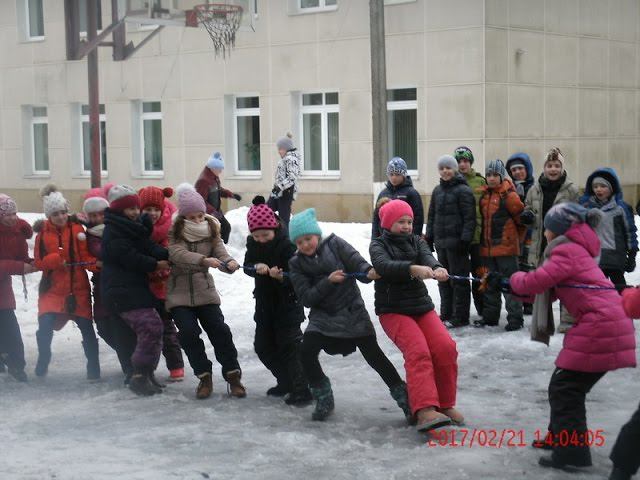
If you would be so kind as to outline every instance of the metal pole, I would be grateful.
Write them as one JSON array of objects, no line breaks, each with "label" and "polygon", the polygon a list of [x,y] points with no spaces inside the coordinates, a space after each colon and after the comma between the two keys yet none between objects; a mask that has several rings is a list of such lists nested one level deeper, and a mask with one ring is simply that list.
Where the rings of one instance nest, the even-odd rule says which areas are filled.
[{"label": "metal pole", "polygon": [[373,182],[382,182],[386,181],[386,165],[388,158],[387,105],[385,38],[384,9],[384,0],[369,0],[370,20],[371,79],[372,111],[372,136],[373,158]]},{"label": "metal pole", "polygon": [[[87,55],[88,85],[89,105],[90,141],[91,171],[91,188],[100,187],[101,183],[100,133],[99,108],[99,87],[98,64],[98,48],[93,48]],[[98,0],[87,0],[87,37],[89,42],[93,41],[97,35],[97,6]]]}]

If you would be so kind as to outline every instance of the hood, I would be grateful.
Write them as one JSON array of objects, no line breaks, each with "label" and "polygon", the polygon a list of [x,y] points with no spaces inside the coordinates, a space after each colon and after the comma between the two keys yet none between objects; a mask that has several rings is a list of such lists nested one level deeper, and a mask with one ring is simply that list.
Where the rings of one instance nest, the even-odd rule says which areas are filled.
[{"label": "hood", "polygon": [[612,185],[613,195],[617,203],[621,202],[623,195],[619,179],[614,169],[609,167],[605,167],[594,170],[586,181],[584,193],[579,202],[583,204],[589,201],[594,194],[591,183],[595,177],[601,177],[607,180]]},{"label": "hood", "polygon": [[528,154],[522,152],[518,152],[510,156],[505,166],[508,174],[510,177],[510,165],[516,160],[521,160],[525,165],[526,170],[527,174],[526,182],[530,181],[533,182],[534,178],[533,167]]},{"label": "hood", "polygon": [[586,249],[590,256],[594,258],[599,256],[601,246],[600,241],[595,231],[586,223],[576,223],[570,227],[565,234],[566,237],[573,242],[580,245]]},{"label": "hood", "polygon": [[156,243],[160,244],[168,240],[169,231],[172,225],[172,218],[175,212],[177,212],[177,207],[172,203],[166,199],[164,201],[164,207],[161,216],[153,227],[151,238]]},{"label": "hood", "polygon": [[33,236],[33,230],[30,224],[24,220],[20,218],[18,218],[15,225],[11,226],[0,224],[0,233],[4,234],[15,235],[20,236],[28,240]]},{"label": "hood", "polygon": [[105,225],[110,226],[116,230],[122,235],[134,238],[145,238],[150,237],[153,228],[148,215],[143,214],[137,221],[133,221],[121,214],[113,211],[108,208],[105,211]]},{"label": "hood", "polygon": [[412,180],[408,174],[404,179],[403,183],[397,186],[393,186],[388,179],[385,185],[385,187],[391,191],[396,191],[402,188],[407,187],[413,187],[413,183]]},{"label": "hood", "polygon": [[510,178],[504,178],[502,182],[499,186],[495,188],[491,188],[486,185],[481,187],[481,190],[486,193],[486,192],[493,193],[493,192],[498,193],[507,193],[511,191],[516,191],[513,183]]}]

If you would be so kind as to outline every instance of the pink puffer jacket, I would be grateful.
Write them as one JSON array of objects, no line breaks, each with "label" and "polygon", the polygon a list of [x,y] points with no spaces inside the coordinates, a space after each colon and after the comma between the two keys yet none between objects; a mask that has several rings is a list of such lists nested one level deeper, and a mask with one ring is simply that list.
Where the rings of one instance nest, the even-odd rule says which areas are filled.
[{"label": "pink puffer jacket", "polygon": [[[615,290],[595,290],[557,287],[553,293],[563,304],[577,322],[565,335],[562,348],[556,360],[556,367],[564,369],[585,372],[604,372],[636,365],[635,343],[635,335],[633,323],[623,309],[622,298]],[[594,258],[599,255],[600,243],[596,234],[586,223],[572,225],[565,235],[571,242],[557,245],[551,252],[550,256],[542,266],[531,272],[518,272],[511,277],[510,283],[513,293],[524,296],[539,294],[559,284],[574,285],[614,286],[605,277]]]}]

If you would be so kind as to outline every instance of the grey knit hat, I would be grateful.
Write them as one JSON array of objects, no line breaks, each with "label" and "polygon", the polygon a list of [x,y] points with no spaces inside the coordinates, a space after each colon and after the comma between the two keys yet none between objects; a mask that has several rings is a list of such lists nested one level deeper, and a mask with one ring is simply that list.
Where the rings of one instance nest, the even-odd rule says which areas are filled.
[{"label": "grey knit hat", "polygon": [[449,155],[443,155],[438,159],[437,166],[439,170],[442,168],[449,168],[455,171],[458,171],[458,164],[456,160],[453,156]]},{"label": "grey knit hat", "polygon": [[502,181],[505,179],[507,174],[505,166],[503,162],[499,159],[496,159],[489,162],[485,169],[485,175],[492,174],[496,174],[500,176]]},{"label": "grey knit hat", "polygon": [[595,176],[591,182],[591,186],[592,188],[596,186],[597,185],[603,185],[607,187],[612,193],[614,191],[610,182],[604,178],[600,176],[596,177]]},{"label": "grey knit hat", "polygon": [[292,134],[287,132],[286,136],[284,136],[278,139],[276,143],[278,149],[283,149],[286,151],[288,151],[296,149],[296,148],[292,139]]}]

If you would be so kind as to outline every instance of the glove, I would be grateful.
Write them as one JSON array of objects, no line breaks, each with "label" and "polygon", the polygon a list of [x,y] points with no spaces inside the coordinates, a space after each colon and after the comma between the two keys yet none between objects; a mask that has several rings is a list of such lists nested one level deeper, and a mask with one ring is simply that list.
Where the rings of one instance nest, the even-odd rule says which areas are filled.
[{"label": "glove", "polygon": [[279,195],[281,191],[279,187],[274,185],[274,186],[271,192],[271,196],[275,198]]},{"label": "glove", "polygon": [[466,241],[460,241],[458,244],[458,249],[457,247],[458,252],[462,255],[469,255],[470,247],[470,242]]},{"label": "glove", "polygon": [[238,201],[241,201],[242,199],[241,195],[240,195],[236,193],[234,193],[233,196],[234,199]]},{"label": "glove", "polygon": [[532,225],[535,221],[535,217],[534,213],[528,210],[526,210],[521,213],[520,218],[520,222],[524,225]]},{"label": "glove", "polygon": [[502,292],[507,294],[511,293],[509,278],[504,277],[503,275],[497,272],[489,272],[486,278],[487,284],[491,289],[498,290]]},{"label": "glove", "polygon": [[625,271],[629,273],[630,273],[634,271],[636,267],[636,260],[637,250],[631,250],[627,252],[627,257],[625,265]]}]

